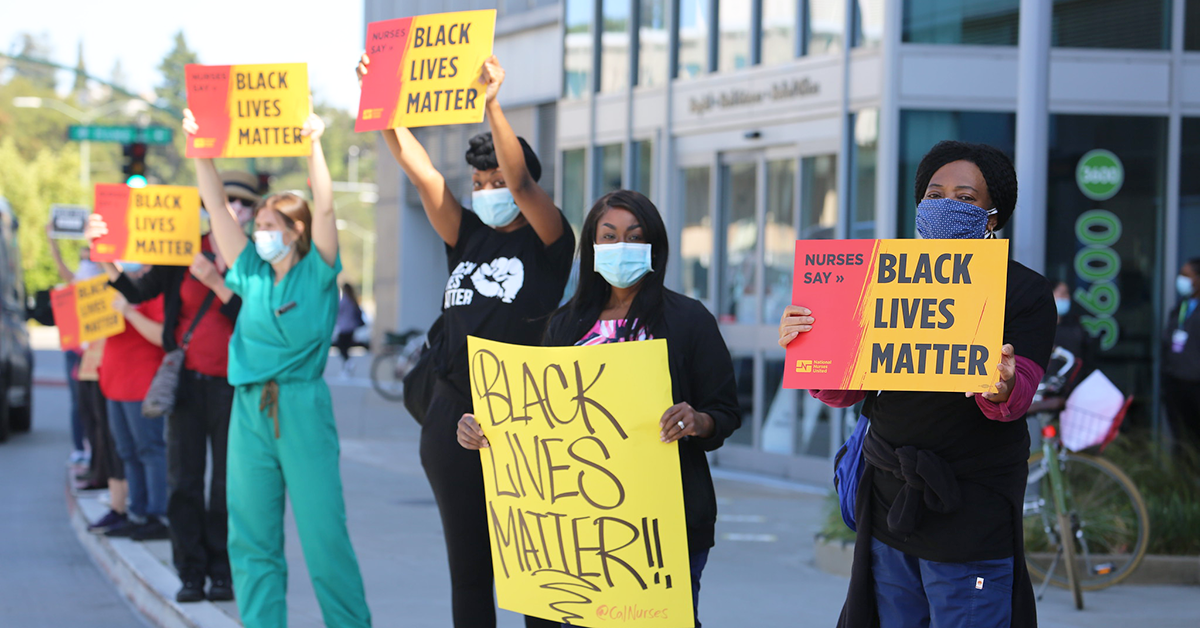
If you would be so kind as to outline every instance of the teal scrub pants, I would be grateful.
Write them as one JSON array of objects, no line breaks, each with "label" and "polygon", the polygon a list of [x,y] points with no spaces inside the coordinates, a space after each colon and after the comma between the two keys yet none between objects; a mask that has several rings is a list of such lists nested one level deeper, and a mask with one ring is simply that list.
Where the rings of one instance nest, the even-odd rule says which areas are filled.
[{"label": "teal scrub pants", "polygon": [[228,442],[227,493],[229,519],[228,546],[234,587],[243,624],[248,628],[285,628],[287,624],[287,565],[284,553],[284,522],[285,490],[290,486],[291,503],[305,559],[326,627],[370,627],[370,617],[357,560],[348,533],[339,465],[339,443],[329,391],[324,380],[279,383],[278,439],[275,422],[260,406],[263,384],[242,385],[236,388]]}]

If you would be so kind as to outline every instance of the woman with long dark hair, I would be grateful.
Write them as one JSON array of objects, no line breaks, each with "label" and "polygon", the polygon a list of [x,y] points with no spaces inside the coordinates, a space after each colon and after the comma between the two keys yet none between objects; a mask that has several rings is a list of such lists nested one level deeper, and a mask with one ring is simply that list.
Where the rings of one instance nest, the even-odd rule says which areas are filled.
[{"label": "woman with long dark hair", "polygon": [[[717,505],[706,453],[717,449],[741,424],[732,360],[713,316],[702,303],[663,287],[669,252],[668,234],[657,208],[639,192],[619,190],[600,197],[586,217],[580,237],[580,275],[574,297],[551,317],[544,340],[545,346],[581,346],[659,338],[667,341],[674,406],[664,408],[660,421],[660,440],[665,443],[678,442],[694,605],[698,604],[701,575],[713,544]],[[458,440],[464,448],[475,450],[488,445],[474,416],[467,414],[459,421]]]}]

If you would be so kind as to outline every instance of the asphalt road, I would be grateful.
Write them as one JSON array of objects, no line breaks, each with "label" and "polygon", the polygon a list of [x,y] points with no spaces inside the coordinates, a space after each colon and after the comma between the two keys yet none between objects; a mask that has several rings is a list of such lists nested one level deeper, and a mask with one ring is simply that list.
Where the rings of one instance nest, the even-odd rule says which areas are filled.
[{"label": "asphalt road", "polygon": [[0,625],[16,628],[60,628],[70,626],[94,628],[139,628],[148,624],[116,591],[112,583],[97,567],[75,537],[67,516],[65,495],[66,459],[71,450],[65,387],[39,386],[35,391],[34,429],[30,433],[14,435],[0,446],[0,546]]}]

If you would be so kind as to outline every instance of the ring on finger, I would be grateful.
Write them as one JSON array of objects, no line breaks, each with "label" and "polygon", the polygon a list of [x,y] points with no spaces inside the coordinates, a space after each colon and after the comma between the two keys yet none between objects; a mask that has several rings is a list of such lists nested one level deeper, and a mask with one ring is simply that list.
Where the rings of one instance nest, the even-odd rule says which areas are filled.
[{"label": "ring on finger", "polygon": [[677,422],[677,425],[681,431],[686,429],[685,425],[682,419]]}]

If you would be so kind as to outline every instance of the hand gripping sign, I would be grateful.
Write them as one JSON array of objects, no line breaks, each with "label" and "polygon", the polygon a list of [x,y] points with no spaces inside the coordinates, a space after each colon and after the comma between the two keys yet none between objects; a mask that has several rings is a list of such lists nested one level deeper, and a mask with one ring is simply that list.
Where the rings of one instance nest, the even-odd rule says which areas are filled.
[{"label": "hand gripping sign", "polygon": [[311,154],[311,140],[300,132],[311,111],[311,106],[306,63],[208,66],[191,64],[184,66],[188,106],[195,117],[200,132],[187,138],[186,156],[190,158],[233,158],[307,156]]},{"label": "hand gripping sign", "polygon": [[370,23],[367,29],[366,52],[370,60],[369,72],[363,78],[359,109],[355,130],[361,132],[396,128],[482,122],[483,118],[486,87],[478,81],[483,63],[492,53],[496,10],[478,10],[417,16]]},{"label": "hand gripping sign", "polygon": [[542,348],[511,345],[468,337],[471,384],[476,417],[491,445],[480,451],[497,594],[502,609],[586,627],[629,626],[691,627],[694,622],[678,445],[659,441],[659,419],[672,402],[666,340],[656,340],[585,347]]},{"label": "hand gripping sign", "polygon": [[56,325],[59,331],[61,348],[65,350],[80,348],[82,344],[92,342],[122,333],[125,329],[125,321],[122,315],[112,308],[112,302],[117,292],[109,286],[105,274],[89,279],[51,290],[51,303]]},{"label": "hand gripping sign", "polygon": [[797,242],[793,286],[793,303],[809,308],[815,317],[814,331],[800,334],[787,348],[783,386],[800,389],[995,392],[1001,353],[1005,309],[1008,250],[1008,240],[826,240]]},{"label": "hand gripping sign", "polygon": [[157,265],[189,266],[200,249],[200,202],[197,188],[177,186],[149,186],[142,188],[133,188],[120,184],[96,184],[95,189],[95,213],[103,217],[109,232],[95,241],[91,258],[96,261],[125,260]]}]

